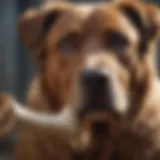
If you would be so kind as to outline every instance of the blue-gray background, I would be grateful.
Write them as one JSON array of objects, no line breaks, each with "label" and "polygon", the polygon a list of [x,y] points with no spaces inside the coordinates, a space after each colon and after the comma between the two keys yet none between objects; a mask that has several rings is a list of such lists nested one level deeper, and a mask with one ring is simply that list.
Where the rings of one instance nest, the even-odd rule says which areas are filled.
[{"label": "blue-gray background", "polygon": [[[23,101],[25,92],[28,86],[32,76],[34,73],[34,67],[32,66],[30,57],[20,43],[17,36],[16,29],[16,20],[18,15],[22,12],[29,7],[38,5],[42,0],[0,0],[0,92],[3,91],[11,93],[15,95],[19,100]],[[0,160],[6,160],[6,153],[7,151],[7,155],[11,155],[10,153],[14,147],[14,139],[12,135],[11,137],[0,141]],[[104,0],[73,0],[72,1],[77,2],[81,1],[86,2],[99,2]],[[153,1],[160,4],[160,0],[155,0]],[[10,156],[9,157],[9,159],[13,159]]]}]

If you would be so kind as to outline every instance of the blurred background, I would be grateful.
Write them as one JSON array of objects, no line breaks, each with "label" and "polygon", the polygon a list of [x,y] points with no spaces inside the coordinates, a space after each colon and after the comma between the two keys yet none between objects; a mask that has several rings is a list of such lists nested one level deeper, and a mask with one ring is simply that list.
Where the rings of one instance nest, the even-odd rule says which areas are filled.
[{"label": "blurred background", "polygon": [[[31,60],[29,54],[27,54],[25,50],[22,46],[17,36],[16,29],[16,20],[18,15],[28,8],[32,6],[36,6],[40,4],[40,3],[45,0],[0,0],[0,92],[8,92],[12,94],[17,97],[17,99],[23,102],[25,96],[25,92],[28,87],[29,84],[33,74],[34,74],[34,66],[32,66]],[[8,138],[4,139],[0,141],[0,160],[12,160],[12,152],[14,148],[14,144],[16,143],[16,137],[13,135]],[[72,2],[85,2],[96,3],[105,1],[106,2],[108,0],[69,0]],[[160,0],[150,0],[155,3],[160,4]],[[158,62],[160,58],[160,54],[157,54],[157,64],[159,64]],[[156,66],[160,69],[160,65]],[[157,48],[159,48],[159,45],[157,45]]]}]

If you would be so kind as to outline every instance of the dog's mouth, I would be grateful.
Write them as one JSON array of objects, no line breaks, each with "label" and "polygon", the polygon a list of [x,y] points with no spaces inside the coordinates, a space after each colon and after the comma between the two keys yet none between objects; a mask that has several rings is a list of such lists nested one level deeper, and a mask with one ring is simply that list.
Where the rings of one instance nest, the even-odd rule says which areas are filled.
[{"label": "dog's mouth", "polygon": [[[99,95],[90,97],[87,97],[87,101],[84,106],[80,107],[81,109],[79,113],[79,116],[81,124],[82,130],[86,130],[90,136],[92,140],[97,139],[102,139],[105,137],[110,137],[111,135],[114,131],[113,131],[115,127],[113,126],[117,126],[117,123],[119,123],[120,118],[118,114],[112,110],[113,107],[111,102],[110,99],[105,98],[107,97],[105,94],[100,96]],[[105,100],[107,99],[108,101]]]},{"label": "dog's mouth", "polygon": [[110,79],[103,74],[102,74],[98,72],[88,71],[83,77],[83,82],[81,86],[81,92],[82,98],[80,98],[84,101],[81,101],[80,106],[78,106],[79,110],[78,116],[79,116],[82,132],[83,138],[84,136],[86,140],[88,136],[88,141],[90,141],[89,144],[93,139],[93,141],[97,139],[102,139],[105,137],[110,137],[113,132],[114,128],[114,126],[117,126],[119,118],[120,118],[118,113],[116,112],[115,107],[115,103],[114,91],[112,87]]},{"label": "dog's mouth", "polygon": [[119,134],[119,132],[121,129],[120,121],[118,119],[116,115],[114,116],[106,111],[90,111],[83,113],[80,118],[80,128],[79,126],[80,132],[80,140],[82,145],[81,145],[83,149],[86,149],[96,145],[104,145],[104,141],[106,142]]},{"label": "dog's mouth", "polygon": [[87,128],[91,135],[95,137],[100,136],[111,134],[109,133],[113,124],[114,120],[110,114],[106,114],[108,113],[104,111],[91,111],[89,112],[83,113],[80,118],[81,123],[82,125],[82,127]]},{"label": "dog's mouth", "polygon": [[98,122],[93,122],[91,126],[91,131],[94,137],[95,136],[97,137],[109,134],[109,127],[110,129],[109,124],[107,121],[96,121]]},{"label": "dog's mouth", "polygon": [[80,138],[84,148],[87,148],[93,145],[98,143],[98,145],[99,145],[103,144],[104,140],[108,140],[109,139],[120,131],[118,131],[119,129],[120,116],[118,113],[114,112],[114,107],[111,100],[109,94],[108,96],[104,93],[103,94],[95,92],[88,94],[88,95],[82,105],[77,108],[79,108],[78,117],[80,124],[80,128],[79,126],[80,132]]}]

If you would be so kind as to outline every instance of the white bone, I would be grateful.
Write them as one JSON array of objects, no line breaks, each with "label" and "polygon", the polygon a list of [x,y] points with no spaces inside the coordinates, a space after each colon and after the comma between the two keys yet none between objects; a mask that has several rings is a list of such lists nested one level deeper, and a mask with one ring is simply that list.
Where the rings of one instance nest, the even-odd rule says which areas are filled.
[{"label": "white bone", "polygon": [[17,120],[21,123],[25,123],[25,124],[46,129],[55,130],[53,129],[59,130],[70,131],[72,132],[75,128],[76,119],[74,115],[73,108],[69,106],[62,107],[65,108],[59,113],[51,113],[53,114],[42,113],[35,111],[31,110],[29,107],[25,106],[14,100],[13,101],[13,110]]}]

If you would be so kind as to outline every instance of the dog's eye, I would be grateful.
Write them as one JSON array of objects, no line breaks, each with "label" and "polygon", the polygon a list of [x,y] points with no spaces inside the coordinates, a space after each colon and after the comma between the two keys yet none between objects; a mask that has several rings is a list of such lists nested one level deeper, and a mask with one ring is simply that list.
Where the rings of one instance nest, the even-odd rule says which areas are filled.
[{"label": "dog's eye", "polygon": [[78,37],[81,37],[77,34],[73,33],[71,34],[69,34],[62,38],[59,42],[57,48],[58,46],[58,51],[62,54],[66,56],[72,55],[73,54],[77,52],[80,44],[80,38]]},{"label": "dog's eye", "polygon": [[108,32],[106,36],[105,45],[106,49],[116,53],[124,53],[127,48],[129,44],[129,41],[122,35],[121,34],[114,31],[115,32],[111,31],[109,32]]}]

